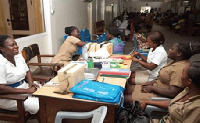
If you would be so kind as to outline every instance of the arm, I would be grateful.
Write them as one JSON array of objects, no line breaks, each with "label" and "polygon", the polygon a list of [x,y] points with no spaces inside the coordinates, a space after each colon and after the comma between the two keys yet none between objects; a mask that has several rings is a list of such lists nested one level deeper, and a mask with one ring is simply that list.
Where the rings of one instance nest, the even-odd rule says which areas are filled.
[{"label": "arm", "polygon": [[19,88],[15,88],[2,84],[0,84],[0,94],[31,94],[36,91],[36,87],[33,86],[27,89]]},{"label": "arm", "polygon": [[[150,70],[151,70],[155,69],[158,65],[151,62],[152,63],[148,63],[144,61],[138,59],[134,57],[132,57],[132,60],[139,63],[140,65]],[[143,56],[142,53],[141,55]],[[144,55],[144,57],[145,57],[145,56]]]},{"label": "arm", "polygon": [[149,93],[153,92],[162,96],[165,97],[173,98],[184,89],[181,88],[176,86],[170,85],[169,88],[160,88],[153,86],[149,85],[147,86],[142,86],[142,91],[148,93]]},{"label": "arm", "polygon": [[169,105],[171,100],[161,101],[154,101],[148,100],[150,101],[145,101],[140,104],[140,107],[143,109],[145,109],[147,105],[151,105],[163,108],[166,108],[167,109]]},{"label": "arm", "polygon": [[75,44],[78,46],[83,47],[85,43],[86,42],[80,41]]},{"label": "arm", "polygon": [[155,80],[151,80],[153,81],[146,82],[141,85],[143,86],[152,85],[157,81]]},{"label": "arm", "polygon": [[143,55],[138,52],[134,52],[131,54],[132,60],[138,62],[139,59],[135,57],[138,56],[143,60],[141,61],[147,62],[147,57]]},{"label": "arm", "polygon": [[30,87],[34,84],[33,83],[32,75],[30,71],[31,70],[27,71],[26,75],[26,79],[29,84],[29,88]]}]

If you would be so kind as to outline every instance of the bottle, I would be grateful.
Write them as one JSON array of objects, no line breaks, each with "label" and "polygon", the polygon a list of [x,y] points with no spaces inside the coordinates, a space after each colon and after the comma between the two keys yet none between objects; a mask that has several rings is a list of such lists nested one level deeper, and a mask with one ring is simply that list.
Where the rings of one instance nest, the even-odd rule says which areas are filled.
[{"label": "bottle", "polygon": [[88,54],[86,45],[84,43],[84,46],[82,48],[82,56],[85,61],[88,61]]},{"label": "bottle", "polygon": [[94,68],[94,63],[92,57],[89,57],[87,62],[88,64],[88,68]]}]

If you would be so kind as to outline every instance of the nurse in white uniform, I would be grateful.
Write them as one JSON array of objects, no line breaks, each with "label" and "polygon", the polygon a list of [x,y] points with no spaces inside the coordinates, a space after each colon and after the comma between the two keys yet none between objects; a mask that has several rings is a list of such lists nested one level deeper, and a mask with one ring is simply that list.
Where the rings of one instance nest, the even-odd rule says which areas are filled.
[{"label": "nurse in white uniform", "polygon": [[[19,48],[16,42],[13,38],[6,35],[0,35],[0,94],[24,94],[28,95],[28,99],[26,99],[24,103],[25,111],[29,112],[31,114],[35,114],[38,112],[39,108],[39,103],[38,98],[34,97],[30,95],[35,92],[39,86],[34,83],[33,82],[32,76],[30,71],[24,59],[18,50]],[[3,109],[15,111],[17,110],[17,102],[14,100],[0,99],[0,108]],[[26,79],[28,81],[25,81],[25,77]]]}]

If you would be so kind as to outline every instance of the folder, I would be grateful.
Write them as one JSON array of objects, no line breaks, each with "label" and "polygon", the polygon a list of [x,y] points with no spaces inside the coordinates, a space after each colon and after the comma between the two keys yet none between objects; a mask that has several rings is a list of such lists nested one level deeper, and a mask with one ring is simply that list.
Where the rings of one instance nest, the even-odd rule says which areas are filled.
[{"label": "folder", "polygon": [[129,76],[131,72],[129,68],[102,68],[100,71],[100,76],[102,74],[115,75],[124,75]]}]

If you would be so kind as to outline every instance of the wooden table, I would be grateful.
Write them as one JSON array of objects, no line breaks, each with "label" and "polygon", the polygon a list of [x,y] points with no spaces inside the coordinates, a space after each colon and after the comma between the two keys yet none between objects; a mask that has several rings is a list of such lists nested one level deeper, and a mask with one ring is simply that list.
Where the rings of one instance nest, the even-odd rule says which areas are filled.
[{"label": "wooden table", "polygon": [[[39,112],[40,118],[40,122],[43,123],[54,123],[56,114],[59,111],[64,111],[83,112],[90,111],[95,109],[99,107],[100,106],[107,106],[108,110],[107,109],[107,114],[104,121],[106,123],[114,123],[115,118],[115,114],[119,106],[119,104],[108,103],[102,102],[91,101],[87,100],[77,99],[72,98],[73,93],[66,94],[64,95],[54,93],[52,92],[59,89],[59,86],[43,86],[34,93],[33,95],[39,98],[40,111]],[[126,79],[122,78],[117,78],[102,77],[98,76],[98,81],[102,81],[103,79],[104,78],[104,82],[112,84],[119,85],[123,87],[125,87]],[[131,60],[125,60],[125,62],[130,68],[131,62]],[[58,82],[57,76],[50,81],[53,81]],[[89,119],[84,121],[82,119],[80,123],[87,122],[91,119]],[[70,121],[70,123],[72,122],[74,121]]]}]

